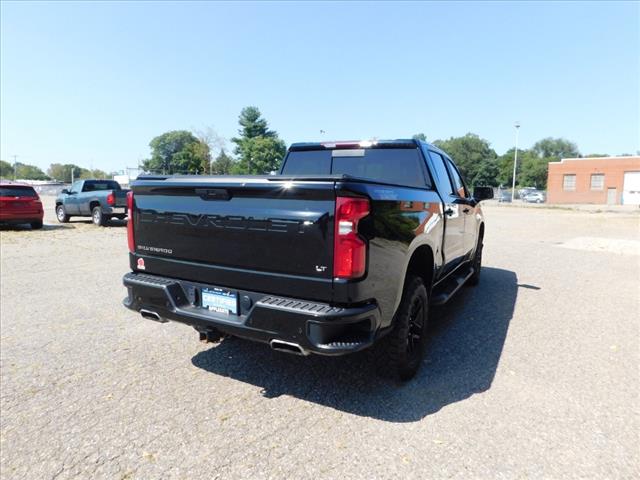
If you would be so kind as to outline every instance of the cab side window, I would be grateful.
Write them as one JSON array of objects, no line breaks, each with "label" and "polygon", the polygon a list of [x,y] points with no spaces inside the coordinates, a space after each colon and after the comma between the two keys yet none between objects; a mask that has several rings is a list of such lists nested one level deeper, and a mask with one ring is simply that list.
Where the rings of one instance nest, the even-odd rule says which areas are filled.
[{"label": "cab side window", "polygon": [[429,150],[429,154],[432,160],[438,185],[449,195],[455,195],[454,192],[451,181],[444,162],[445,162],[444,158],[439,153]]},{"label": "cab side window", "polygon": [[77,181],[72,184],[70,191],[75,193],[79,193],[81,186],[82,181]]},{"label": "cab side window", "polygon": [[451,174],[451,178],[453,182],[455,194],[456,195],[462,198],[469,198],[468,192],[460,175],[457,169],[451,160],[447,159],[448,168]]}]

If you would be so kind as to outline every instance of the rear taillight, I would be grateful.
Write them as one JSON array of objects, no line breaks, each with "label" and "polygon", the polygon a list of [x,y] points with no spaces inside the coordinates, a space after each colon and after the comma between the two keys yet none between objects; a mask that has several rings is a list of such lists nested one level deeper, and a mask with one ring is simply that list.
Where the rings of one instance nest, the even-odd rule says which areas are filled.
[{"label": "rear taillight", "polygon": [[134,228],[134,200],[133,191],[129,191],[127,194],[127,209],[128,215],[127,228],[128,246],[130,253],[135,253]]},{"label": "rear taillight", "polygon": [[366,268],[366,241],[358,235],[358,221],[370,213],[370,205],[368,199],[347,197],[336,197],[336,205],[334,235],[334,277],[348,279],[357,278],[364,275]]},{"label": "rear taillight", "polygon": [[106,200],[108,205],[113,206],[115,205],[115,196],[113,192],[111,192],[107,195]]}]

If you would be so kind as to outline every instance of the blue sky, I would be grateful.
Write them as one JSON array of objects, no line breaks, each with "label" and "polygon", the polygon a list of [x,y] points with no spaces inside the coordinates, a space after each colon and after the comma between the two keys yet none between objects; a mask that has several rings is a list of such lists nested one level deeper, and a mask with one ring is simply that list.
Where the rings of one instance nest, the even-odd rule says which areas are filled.
[{"label": "blue sky", "polygon": [[489,140],[499,154],[513,146],[513,120],[521,121],[520,145],[526,147],[545,136],[561,136],[576,142],[582,153],[633,153],[640,148],[640,14],[639,3],[589,2],[549,3],[293,3],[193,3],[149,2],[71,3],[1,2],[1,158],[10,161],[15,153],[19,160],[45,168],[56,161],[111,171],[134,165],[149,154],[149,139],[167,130],[212,127],[228,139],[237,133],[237,117],[243,106],[256,105],[286,142],[326,139],[399,138],[423,131],[430,140],[474,132]]}]

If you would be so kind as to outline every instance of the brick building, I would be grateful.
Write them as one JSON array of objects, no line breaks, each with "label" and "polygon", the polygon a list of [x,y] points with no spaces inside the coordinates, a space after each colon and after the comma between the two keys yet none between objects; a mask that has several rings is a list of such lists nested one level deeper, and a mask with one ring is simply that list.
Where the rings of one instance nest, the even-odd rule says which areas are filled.
[{"label": "brick building", "polygon": [[549,163],[547,189],[547,202],[556,204],[571,203],[640,205],[640,156],[619,157],[571,158]]}]

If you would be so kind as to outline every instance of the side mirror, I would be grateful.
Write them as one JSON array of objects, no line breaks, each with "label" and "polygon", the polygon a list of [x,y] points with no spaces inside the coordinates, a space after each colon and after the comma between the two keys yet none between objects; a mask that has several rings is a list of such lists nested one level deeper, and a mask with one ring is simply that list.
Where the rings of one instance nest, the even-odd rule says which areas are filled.
[{"label": "side mirror", "polygon": [[69,194],[69,190],[67,189],[62,189],[61,192],[61,194]]},{"label": "side mirror", "polygon": [[485,200],[492,199],[494,198],[493,187],[474,187],[473,198],[478,202]]}]

